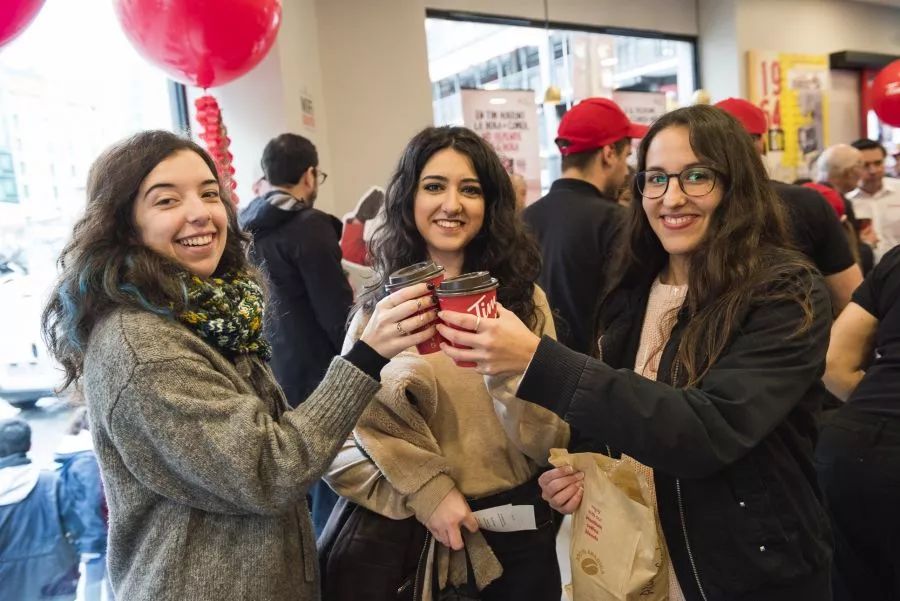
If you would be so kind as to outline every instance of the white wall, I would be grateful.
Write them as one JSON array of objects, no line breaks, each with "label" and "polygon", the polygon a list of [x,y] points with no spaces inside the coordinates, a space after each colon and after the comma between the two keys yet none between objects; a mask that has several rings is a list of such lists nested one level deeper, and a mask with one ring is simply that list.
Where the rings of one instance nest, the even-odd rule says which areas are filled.
[{"label": "white wall", "polygon": [[[321,26],[315,0],[288,0],[283,3],[283,25],[277,42],[282,75],[281,100],[285,110],[285,121],[283,130],[299,134],[309,139],[316,145],[321,169],[329,174],[329,179],[319,191],[316,207],[334,214],[340,214],[332,178],[334,164],[329,127],[329,105],[324,93],[322,56],[320,52]],[[312,127],[303,124],[303,113],[300,99],[304,96],[312,100],[314,123]],[[326,45],[323,49],[328,53],[331,49]],[[270,137],[284,132],[274,132]],[[259,157],[263,148],[259,146]]]},{"label": "white wall", "polygon": [[340,215],[351,209],[366,190],[373,185],[385,185],[407,141],[418,131],[433,122],[432,105],[425,36],[425,9],[422,0],[356,0],[352,3],[318,0],[316,5],[319,27],[319,49],[324,95],[329,117],[328,136],[332,160],[328,173],[333,175],[325,186],[333,186],[336,214]]},{"label": "white wall", "polygon": [[698,5],[699,10],[698,18],[700,33],[698,43],[699,47],[701,86],[710,92],[714,102],[720,99],[735,96],[741,96],[742,84],[740,77],[739,64],[741,60],[738,44],[737,0],[699,0]]},{"label": "white wall", "polygon": [[[900,7],[842,0],[699,0],[700,46],[701,72],[703,87],[709,90],[714,101],[730,96],[746,96],[749,92],[746,80],[748,50],[768,50],[789,53],[826,54],[846,50],[900,55]],[[858,125],[858,91],[852,89],[853,73],[837,73],[833,86],[835,109],[831,114],[832,139],[842,139]],[[854,106],[857,111],[850,116]]]},{"label": "white wall", "polygon": [[[276,43],[262,62],[250,72],[232,83],[209,91],[219,102],[232,144],[230,149],[234,157],[235,176],[242,207],[252,200],[251,185],[261,174],[259,164],[263,148],[270,139],[284,132],[296,133],[308,138],[316,145],[322,170],[330,173],[331,156],[327,129],[326,104],[322,91],[321,66],[318,42],[318,25],[313,0],[289,0],[283,4],[282,22]],[[334,191],[329,181],[320,191],[316,206],[328,212],[335,212]],[[315,116],[315,129],[302,124],[301,98],[304,94],[312,99]],[[192,119],[194,114],[193,99],[203,93],[200,89],[189,89],[189,100]],[[192,128],[199,127],[194,119]]]},{"label": "white wall", "polygon": [[[827,54],[847,50],[888,54],[900,56],[900,7],[842,0],[701,0],[701,56],[704,86],[712,90],[714,98],[737,94],[744,95],[748,93],[746,82],[746,53],[750,50],[769,50],[790,53]],[[722,17],[711,18],[706,14],[718,10]]]},{"label": "white wall", "polygon": [[830,144],[851,142],[861,136],[859,115],[861,102],[859,90],[860,81],[860,75],[857,71],[839,70],[832,70],[830,74],[829,113],[829,137],[827,141]]},{"label": "white wall", "polygon": [[900,8],[845,0],[742,0],[739,5],[738,17],[739,29],[739,44],[742,49],[776,50],[780,52],[825,54],[845,50],[851,50],[900,55]]}]

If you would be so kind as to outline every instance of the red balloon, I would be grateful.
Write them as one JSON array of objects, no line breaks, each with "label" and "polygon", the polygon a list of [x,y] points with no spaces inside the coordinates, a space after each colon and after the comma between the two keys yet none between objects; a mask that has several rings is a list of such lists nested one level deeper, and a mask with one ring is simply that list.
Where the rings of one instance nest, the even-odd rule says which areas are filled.
[{"label": "red balloon", "polygon": [[872,108],[881,120],[891,126],[900,127],[900,59],[894,61],[881,70],[873,81],[871,92]]},{"label": "red balloon", "polygon": [[186,84],[206,88],[225,84],[248,72],[264,58],[273,44],[280,25],[282,4],[281,0],[115,0],[115,10],[126,35],[142,56],[162,69],[172,78]]},{"label": "red balloon", "polygon": [[0,4],[0,47],[11,41],[19,35],[33,20],[36,17],[43,5],[45,0],[3,0]]}]

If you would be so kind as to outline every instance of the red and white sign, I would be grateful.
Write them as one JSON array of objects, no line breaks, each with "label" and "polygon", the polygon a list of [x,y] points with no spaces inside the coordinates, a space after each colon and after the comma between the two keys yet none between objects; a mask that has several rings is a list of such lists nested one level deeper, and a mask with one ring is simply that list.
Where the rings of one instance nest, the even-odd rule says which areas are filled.
[{"label": "red and white sign", "polygon": [[508,172],[522,175],[526,181],[528,191],[527,202],[535,201],[540,195],[540,170],[538,117],[534,90],[461,90],[461,95],[463,124],[479,134],[493,146]]}]

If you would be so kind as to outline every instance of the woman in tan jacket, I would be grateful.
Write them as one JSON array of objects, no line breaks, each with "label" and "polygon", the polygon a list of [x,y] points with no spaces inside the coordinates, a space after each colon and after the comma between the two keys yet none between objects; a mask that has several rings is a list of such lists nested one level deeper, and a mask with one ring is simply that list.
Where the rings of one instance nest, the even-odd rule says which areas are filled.
[{"label": "woman in tan jacket", "polygon": [[245,257],[246,237],[238,228],[233,204],[211,158],[197,144],[165,131],[143,132],[110,148],[93,164],[87,187],[87,206],[60,258],[61,276],[44,313],[44,329],[54,354],[66,370],[65,386],[80,381],[88,408],[92,434],[104,480],[109,509],[109,570],[116,597],[130,601],[294,601],[319,599],[314,540],[304,493],[320,476],[379,387],[379,371],[389,357],[431,335],[433,328],[405,336],[426,323],[432,302],[424,285],[404,290],[380,300],[358,342],[343,357],[335,357],[322,383],[299,408],[291,411],[267,364],[270,346],[261,336],[264,300],[261,284]]},{"label": "woman in tan jacket", "polygon": [[[547,464],[548,448],[567,444],[569,428],[548,411],[509,414],[505,400],[515,383],[500,380],[488,383],[473,369],[458,366],[442,352],[422,355],[410,348],[391,361],[382,373],[384,387],[354,430],[355,438],[333,467],[331,484],[339,493],[372,510],[392,518],[414,515],[438,543],[434,571],[439,588],[476,582],[483,600],[525,599],[558,601],[561,589],[555,549],[555,533],[548,505],[540,499],[536,478],[539,466]],[[525,321],[536,334],[556,335],[545,295],[534,283],[540,269],[540,256],[534,241],[526,234],[515,210],[515,193],[496,153],[479,135],[460,127],[426,128],[409,142],[386,192],[384,225],[375,235],[371,251],[377,273],[384,277],[403,267],[430,259],[444,268],[446,278],[476,271],[487,271],[499,281],[498,301]],[[529,506],[537,529],[505,533],[480,530],[472,511],[509,504]],[[382,292],[380,288],[363,299],[350,327],[346,347],[356,339]],[[362,598],[362,581],[342,579],[338,595],[326,589],[326,599]],[[375,466],[353,448],[357,443]],[[473,566],[466,569],[464,547]],[[370,566],[375,557],[362,557]]]}]

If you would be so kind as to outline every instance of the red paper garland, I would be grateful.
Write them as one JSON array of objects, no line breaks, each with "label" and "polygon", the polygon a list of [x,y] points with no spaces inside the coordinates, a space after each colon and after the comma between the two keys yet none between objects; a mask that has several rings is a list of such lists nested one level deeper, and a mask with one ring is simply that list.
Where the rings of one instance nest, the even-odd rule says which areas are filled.
[{"label": "red paper garland", "polygon": [[221,111],[215,98],[210,95],[205,95],[195,99],[196,119],[203,129],[199,135],[204,142],[209,153],[216,163],[223,185],[226,181],[231,191],[232,202],[236,205],[240,201],[235,191],[237,186],[234,176],[235,170],[232,164],[233,156],[229,151],[231,140],[227,135],[227,131],[222,118]]}]

